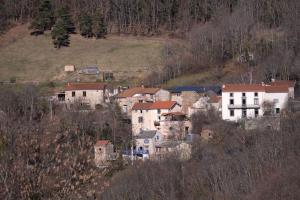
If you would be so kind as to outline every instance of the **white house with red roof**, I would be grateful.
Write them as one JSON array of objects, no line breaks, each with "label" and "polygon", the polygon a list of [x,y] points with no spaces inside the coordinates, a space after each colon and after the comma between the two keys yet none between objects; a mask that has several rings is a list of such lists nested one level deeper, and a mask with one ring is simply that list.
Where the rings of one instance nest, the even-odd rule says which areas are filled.
[{"label": "white house with red roof", "polygon": [[256,118],[262,116],[268,112],[271,114],[279,114],[282,110],[286,108],[290,94],[290,85],[286,84],[281,84],[277,85],[273,84],[266,84],[262,83],[260,84],[224,84],[222,87],[222,117],[224,120],[237,121],[244,118]]},{"label": "white house with red roof", "polygon": [[165,114],[175,112],[180,112],[181,110],[181,106],[175,101],[158,101],[154,102],[140,103],[135,103],[133,107],[132,108],[132,113],[131,117],[132,121],[132,131],[133,135],[137,135],[143,130],[159,130],[157,127],[158,123],[166,118]]},{"label": "white house with red roof", "polygon": [[155,88],[137,87],[133,87],[135,88],[130,88],[122,92],[116,96],[116,99],[122,110],[122,111],[130,116],[131,112],[131,110],[134,104],[140,102],[140,103],[145,102],[163,101],[167,101],[170,100],[170,95],[169,91],[159,88]]},{"label": "white house with red roof", "polygon": [[105,101],[105,95],[106,85],[103,83],[99,83],[93,82],[91,83],[68,83],[65,87],[65,99],[66,103],[70,105],[75,103],[76,102],[87,105],[94,109],[97,105],[102,105]]}]

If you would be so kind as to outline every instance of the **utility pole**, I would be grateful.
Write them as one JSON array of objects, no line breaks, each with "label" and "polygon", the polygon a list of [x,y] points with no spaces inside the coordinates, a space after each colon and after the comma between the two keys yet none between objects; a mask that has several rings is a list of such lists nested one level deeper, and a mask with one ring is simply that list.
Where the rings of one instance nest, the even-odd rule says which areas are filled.
[{"label": "utility pole", "polygon": [[132,135],[131,142],[131,164],[133,167],[133,133],[131,130],[131,137]]},{"label": "utility pole", "polygon": [[50,112],[50,119],[52,122],[53,116],[53,110],[52,105],[52,101],[50,98],[49,102],[50,106],[49,104]]}]

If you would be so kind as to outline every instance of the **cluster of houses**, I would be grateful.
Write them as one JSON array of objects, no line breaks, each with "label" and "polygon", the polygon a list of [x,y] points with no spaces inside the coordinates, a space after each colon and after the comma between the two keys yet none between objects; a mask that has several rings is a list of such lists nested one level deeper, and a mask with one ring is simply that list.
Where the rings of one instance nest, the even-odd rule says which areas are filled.
[{"label": "cluster of houses", "polygon": [[[176,153],[180,159],[188,159],[191,154],[191,141],[197,136],[201,136],[205,138],[211,137],[211,131],[205,129],[200,133],[192,133],[192,125],[190,119],[193,114],[200,111],[205,112],[209,111],[213,108],[217,112],[219,112],[223,120],[234,121],[257,119],[263,118],[266,115],[278,116],[287,108],[288,100],[294,97],[295,81],[285,81],[273,80],[269,83],[251,84],[225,84],[221,86],[189,86],[177,87],[167,90],[160,88],[136,87],[133,88],[109,90],[104,83],[68,83],[65,87],[65,91],[58,94],[58,99],[70,106],[76,102],[79,102],[94,109],[107,103],[114,101],[118,103],[122,111],[131,121],[132,128],[133,146],[131,150],[124,152],[124,157],[146,159],[162,159],[168,155]],[[112,144],[108,141],[98,141],[95,147],[96,164],[99,165],[108,160],[113,153],[113,149]]]}]

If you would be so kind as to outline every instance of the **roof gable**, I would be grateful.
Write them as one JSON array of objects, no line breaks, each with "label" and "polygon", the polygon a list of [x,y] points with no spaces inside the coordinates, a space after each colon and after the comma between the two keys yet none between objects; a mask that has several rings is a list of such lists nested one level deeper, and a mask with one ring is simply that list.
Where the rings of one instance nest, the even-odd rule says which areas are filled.
[{"label": "roof gable", "polygon": [[147,110],[164,109],[171,109],[176,105],[178,105],[176,101],[155,101],[157,102],[149,103],[135,103],[132,109],[133,110]]},{"label": "roof gable", "polygon": [[104,146],[110,143],[110,141],[108,140],[98,140],[95,145],[96,146]]},{"label": "roof gable", "polygon": [[137,87],[133,87],[135,88],[130,88],[122,92],[116,97],[121,98],[131,97],[137,94],[154,94],[160,90],[160,88],[151,88]]}]

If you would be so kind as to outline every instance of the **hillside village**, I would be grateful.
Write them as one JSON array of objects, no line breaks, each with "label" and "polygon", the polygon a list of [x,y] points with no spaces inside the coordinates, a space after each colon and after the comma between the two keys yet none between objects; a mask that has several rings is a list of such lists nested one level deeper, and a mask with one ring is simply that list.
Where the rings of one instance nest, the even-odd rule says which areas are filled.
[{"label": "hillside village", "polygon": [[251,84],[228,84],[209,86],[180,86],[172,88],[168,90],[160,88],[154,88],[142,86],[138,87],[126,88],[119,87],[109,89],[106,83],[91,82],[87,83],[75,82],[66,84],[65,89],[52,98],[52,101],[65,105],[65,109],[69,109],[77,105],[82,112],[89,112],[89,110],[100,109],[108,104],[117,103],[128,122],[131,126],[131,149],[120,149],[116,152],[112,141],[106,140],[100,140],[95,143],[95,164],[99,167],[105,167],[109,166],[110,161],[115,160],[118,156],[122,156],[125,161],[132,162],[135,160],[160,160],[172,155],[177,157],[182,160],[190,159],[191,155],[193,142],[200,139],[205,141],[213,137],[214,132],[208,127],[204,127],[201,132],[194,132],[191,120],[194,114],[201,113],[215,112],[226,121],[230,121],[241,124],[247,129],[261,128],[268,129],[280,129],[280,118],[284,116],[289,109],[290,102],[295,98],[295,93],[296,81],[273,80],[269,83]]},{"label": "hillside village", "polygon": [[71,0],[0,0],[0,200],[65,200],[69,199],[92,200],[300,200],[300,193],[300,22],[299,18],[300,0]]}]

